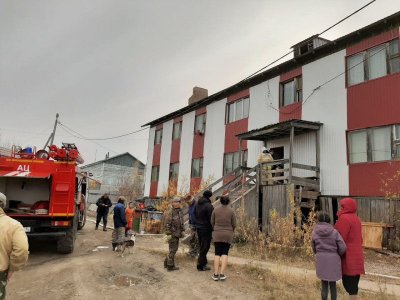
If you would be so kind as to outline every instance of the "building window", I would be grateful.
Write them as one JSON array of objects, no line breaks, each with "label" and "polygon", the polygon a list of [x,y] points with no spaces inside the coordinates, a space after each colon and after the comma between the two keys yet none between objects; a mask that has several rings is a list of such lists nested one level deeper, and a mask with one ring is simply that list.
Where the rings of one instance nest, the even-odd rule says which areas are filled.
[{"label": "building window", "polygon": [[393,144],[394,156],[396,159],[400,159],[400,125],[396,125],[395,128],[395,135]]},{"label": "building window", "polygon": [[192,162],[191,174],[191,178],[202,178],[203,168],[203,158],[199,158],[197,159],[193,159]]},{"label": "building window", "polygon": [[301,102],[303,97],[302,92],[302,76],[299,76],[289,81],[285,82],[281,84],[281,106],[286,106],[296,102]]},{"label": "building window", "polygon": [[[223,174],[224,176],[230,173],[231,173],[240,166],[240,152],[235,152],[231,153],[228,153],[224,154],[223,170]],[[247,166],[247,150],[246,150],[244,151],[243,152],[243,166]]]},{"label": "building window", "polygon": [[371,128],[363,130],[358,130],[353,132],[349,132],[348,136],[349,154],[349,161],[351,164],[356,163],[383,161],[387,161],[399,157],[400,141],[397,134],[399,125],[392,126],[387,126]]},{"label": "building window", "polygon": [[350,163],[368,162],[367,161],[367,132],[365,131],[356,131],[358,132],[353,132],[349,133],[349,145]]},{"label": "building window", "polygon": [[155,131],[155,135],[154,144],[161,144],[162,142],[162,129],[157,130]]},{"label": "building window", "polygon": [[232,103],[228,103],[226,107],[226,124],[239,120],[246,118],[248,118],[249,114],[249,98],[245,98],[240,100],[239,100]]},{"label": "building window", "polygon": [[179,163],[171,163],[170,165],[169,176],[169,180],[173,181],[177,181],[178,180],[179,170]]},{"label": "building window", "polygon": [[347,58],[347,71],[348,85],[350,86],[369,80],[378,78],[395,73],[400,72],[400,61],[399,40],[397,39],[392,41],[353,55]]},{"label": "building window", "polygon": [[383,127],[375,128],[371,129],[371,147],[372,161],[383,161],[391,159],[391,150],[392,146],[391,139],[391,127],[387,126],[388,127]]},{"label": "building window", "polygon": [[195,123],[194,130],[195,134],[203,134],[205,133],[206,123],[206,114],[200,114],[195,117]]},{"label": "building window", "polygon": [[152,167],[151,176],[151,182],[157,182],[159,179],[159,166],[154,166]]},{"label": "building window", "polygon": [[174,123],[173,127],[172,140],[180,139],[181,138],[182,122],[177,122],[179,123]]}]

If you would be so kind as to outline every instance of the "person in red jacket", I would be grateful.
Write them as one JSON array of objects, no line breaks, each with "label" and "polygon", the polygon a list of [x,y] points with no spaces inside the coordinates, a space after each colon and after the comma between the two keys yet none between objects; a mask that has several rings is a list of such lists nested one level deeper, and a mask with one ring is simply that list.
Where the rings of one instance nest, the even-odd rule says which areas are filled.
[{"label": "person in red jacket", "polygon": [[342,281],[346,292],[350,295],[350,299],[358,299],[357,295],[358,293],[358,285],[361,275],[365,274],[364,263],[364,256],[362,244],[362,233],[361,222],[356,213],[357,209],[357,204],[355,200],[351,198],[345,198],[340,201],[341,210],[338,213],[338,220],[335,225],[335,227],[343,238],[347,248],[346,252],[342,257]]}]

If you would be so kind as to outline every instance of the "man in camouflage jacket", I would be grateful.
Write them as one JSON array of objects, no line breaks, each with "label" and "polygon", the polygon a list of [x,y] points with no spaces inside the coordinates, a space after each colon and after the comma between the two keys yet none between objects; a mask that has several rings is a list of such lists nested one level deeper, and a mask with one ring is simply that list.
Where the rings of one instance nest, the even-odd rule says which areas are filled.
[{"label": "man in camouflage jacket", "polygon": [[179,240],[183,235],[184,230],[183,217],[183,213],[181,207],[181,198],[174,198],[172,201],[172,207],[166,216],[165,225],[165,233],[166,233],[169,246],[169,252],[168,256],[164,259],[164,267],[169,271],[173,271],[180,269],[175,266],[175,256],[178,249],[179,244]]}]

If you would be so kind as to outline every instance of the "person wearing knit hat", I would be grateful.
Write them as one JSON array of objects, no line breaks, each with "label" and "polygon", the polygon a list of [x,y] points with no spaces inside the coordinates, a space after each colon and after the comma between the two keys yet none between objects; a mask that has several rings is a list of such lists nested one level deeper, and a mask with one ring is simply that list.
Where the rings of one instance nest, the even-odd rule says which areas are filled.
[{"label": "person wearing knit hat", "polygon": [[212,193],[209,189],[203,192],[203,196],[197,202],[195,208],[195,219],[196,227],[199,243],[199,254],[197,264],[197,271],[207,271],[211,269],[207,265],[207,254],[210,248],[212,237],[212,232],[213,230],[211,222],[211,216],[214,208],[211,202]]},{"label": "person wearing knit hat", "polygon": [[174,271],[179,269],[175,264],[175,256],[179,246],[179,239],[183,237],[184,228],[183,217],[183,213],[181,207],[181,197],[174,197],[171,202],[172,207],[166,215],[165,220],[165,234],[167,235],[167,239],[169,246],[169,253],[164,261],[164,267],[169,271]]},{"label": "person wearing knit hat", "polygon": [[20,270],[27,262],[29,253],[28,249],[29,247],[27,237],[21,223],[7,216],[3,210],[6,206],[6,202],[7,198],[4,194],[0,193],[0,270],[0,298],[1,300],[5,299],[6,287],[7,283],[10,279],[13,273],[14,272]]}]

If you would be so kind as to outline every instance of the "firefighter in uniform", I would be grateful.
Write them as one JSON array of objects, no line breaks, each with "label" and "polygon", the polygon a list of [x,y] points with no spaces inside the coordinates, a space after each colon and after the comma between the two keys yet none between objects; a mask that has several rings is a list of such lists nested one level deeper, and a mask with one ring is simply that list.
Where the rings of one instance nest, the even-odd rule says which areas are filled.
[{"label": "firefighter in uniform", "polygon": [[168,256],[164,259],[164,267],[169,271],[173,271],[180,269],[175,266],[175,256],[178,249],[179,244],[179,240],[182,236],[184,231],[183,217],[183,213],[181,207],[181,198],[175,197],[172,201],[172,207],[166,217],[165,224],[165,230],[166,236],[169,246],[169,252]]},{"label": "firefighter in uniform", "polygon": [[258,159],[258,163],[261,164],[261,174],[263,177],[268,179],[268,183],[269,185],[274,183],[273,182],[273,181],[269,179],[272,178],[272,174],[268,173],[272,168],[271,166],[268,166],[263,163],[271,162],[274,160],[273,157],[268,150],[264,147],[263,150]]},{"label": "firefighter in uniform", "polygon": [[21,223],[5,215],[4,210],[3,210],[6,206],[6,196],[0,192],[0,300],[5,299],[6,291],[6,286],[12,275],[16,271],[20,270],[27,262],[29,253],[28,248],[29,247],[27,237]]}]

